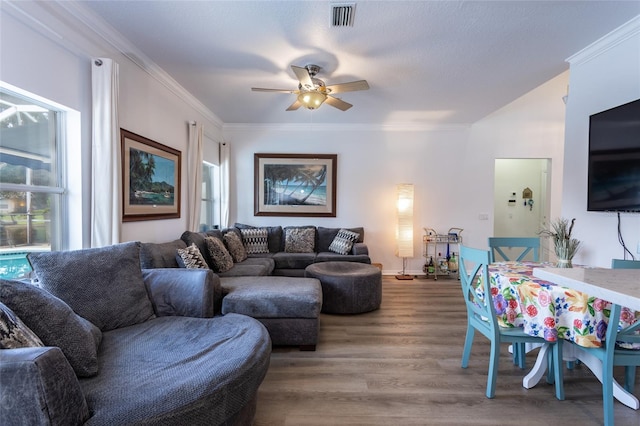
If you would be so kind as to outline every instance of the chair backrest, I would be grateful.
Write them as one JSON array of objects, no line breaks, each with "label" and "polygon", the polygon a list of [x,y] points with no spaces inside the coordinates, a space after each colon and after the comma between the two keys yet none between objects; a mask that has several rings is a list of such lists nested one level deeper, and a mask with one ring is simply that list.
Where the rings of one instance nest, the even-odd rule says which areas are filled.
[{"label": "chair backrest", "polygon": [[[459,266],[460,278],[469,322],[487,329],[492,333],[497,335],[499,332],[493,300],[490,289],[490,284],[488,272],[488,265],[490,261],[489,251],[462,246],[460,246],[459,261]],[[478,291],[478,285],[482,285],[482,291]]]},{"label": "chair backrest", "polygon": [[630,260],[616,259],[612,259],[611,266],[611,268],[616,269],[640,269],[640,260]]},{"label": "chair backrest", "polygon": [[[532,260],[539,263],[540,237],[488,237],[488,245],[490,248],[490,262],[492,263],[498,261],[522,261],[529,252],[532,252]],[[505,248],[521,248],[520,254],[513,258],[514,256],[510,257],[502,250]],[[496,258],[497,253],[501,258]]]}]

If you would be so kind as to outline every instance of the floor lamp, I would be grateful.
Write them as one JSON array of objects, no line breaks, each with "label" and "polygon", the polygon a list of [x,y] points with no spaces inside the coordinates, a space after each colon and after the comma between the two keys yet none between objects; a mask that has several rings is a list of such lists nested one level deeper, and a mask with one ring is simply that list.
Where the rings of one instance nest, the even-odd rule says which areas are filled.
[{"label": "floor lamp", "polygon": [[396,232],[397,246],[396,256],[402,258],[403,268],[401,275],[396,275],[396,279],[403,280],[411,280],[414,276],[405,274],[406,263],[406,259],[414,256],[413,231],[413,214],[414,188],[414,184],[397,184],[397,228]]}]

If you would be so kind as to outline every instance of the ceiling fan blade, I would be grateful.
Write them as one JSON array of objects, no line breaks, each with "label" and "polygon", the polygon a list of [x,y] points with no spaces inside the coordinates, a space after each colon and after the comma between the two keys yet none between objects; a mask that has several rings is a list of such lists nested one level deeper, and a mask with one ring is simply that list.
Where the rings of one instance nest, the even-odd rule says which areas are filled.
[{"label": "ceiling fan blade", "polygon": [[331,96],[327,96],[325,103],[329,104],[330,105],[343,111],[345,111],[352,107],[353,105],[339,99]]},{"label": "ceiling fan blade", "polygon": [[293,111],[299,109],[302,104],[299,100],[295,99],[297,100],[287,108],[286,111]]},{"label": "ceiling fan blade", "polygon": [[303,88],[305,88],[308,90],[313,90],[314,86],[308,71],[306,68],[299,67],[292,65],[291,67],[293,71]]},{"label": "ceiling fan blade", "polygon": [[284,93],[295,94],[299,94],[299,90],[281,89],[260,88],[251,88],[252,91],[263,92],[275,92]]},{"label": "ceiling fan blade", "polygon": [[366,80],[360,80],[351,82],[332,85],[326,86],[327,92],[334,94],[348,92],[352,91],[367,90],[370,88]]}]

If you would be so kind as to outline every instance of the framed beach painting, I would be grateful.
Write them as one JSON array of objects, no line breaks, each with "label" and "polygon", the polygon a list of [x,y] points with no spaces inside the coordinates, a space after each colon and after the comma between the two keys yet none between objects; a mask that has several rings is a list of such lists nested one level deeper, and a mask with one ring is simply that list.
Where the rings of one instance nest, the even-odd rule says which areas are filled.
[{"label": "framed beach painting", "polygon": [[123,222],[175,218],[180,218],[180,202],[181,152],[121,128],[123,207]]},{"label": "framed beach painting", "polygon": [[336,188],[337,154],[261,154],[255,153],[254,158],[254,216],[291,216],[336,217]]}]

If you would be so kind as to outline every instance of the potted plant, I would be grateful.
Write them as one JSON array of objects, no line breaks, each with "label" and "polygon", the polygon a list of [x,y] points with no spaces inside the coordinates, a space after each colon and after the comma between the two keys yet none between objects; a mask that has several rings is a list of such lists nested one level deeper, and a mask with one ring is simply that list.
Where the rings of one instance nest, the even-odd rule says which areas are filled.
[{"label": "potted plant", "polygon": [[576,219],[574,218],[570,221],[564,218],[559,218],[551,222],[551,229],[542,231],[541,235],[552,238],[554,245],[554,249],[557,259],[557,267],[562,268],[572,268],[572,259],[580,247],[581,242],[577,239],[571,236],[574,225]]}]

